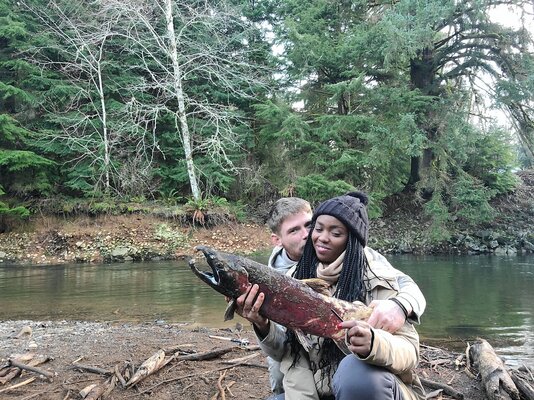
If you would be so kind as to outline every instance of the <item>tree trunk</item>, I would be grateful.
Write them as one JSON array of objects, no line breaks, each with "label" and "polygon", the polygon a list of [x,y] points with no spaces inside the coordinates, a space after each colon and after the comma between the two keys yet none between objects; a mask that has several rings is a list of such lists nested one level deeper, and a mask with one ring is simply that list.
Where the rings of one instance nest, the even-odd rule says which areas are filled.
[{"label": "tree trunk", "polygon": [[177,52],[176,33],[175,35],[171,0],[165,0],[165,15],[167,26],[167,30],[170,47],[169,51],[173,67],[174,83],[174,88],[178,105],[177,121],[176,124],[180,131],[185,157],[188,174],[192,195],[194,200],[200,200],[201,196],[196,175],[190,136],[185,108],[184,91],[183,93],[181,68],[178,61]]},{"label": "tree trunk", "polygon": [[[423,156],[412,156],[411,161],[410,175],[409,180],[404,189],[410,191],[415,191],[416,185],[418,182],[425,181],[428,176],[429,178],[432,163],[434,156],[432,149],[423,149]],[[428,185],[424,186],[426,187],[421,188],[421,194],[423,198],[428,199],[432,196],[434,188]]]},{"label": "tree trunk", "polygon": [[[433,54],[432,50],[428,48],[422,51],[419,58],[411,60],[410,67],[410,78],[412,86],[418,89],[425,95],[435,95],[434,82],[434,75]],[[412,156],[409,180],[405,188],[407,190],[414,190],[416,184],[430,175],[430,170],[434,156],[432,148],[428,147],[422,150],[422,156]],[[424,120],[425,126],[421,126],[421,130],[425,132],[428,139],[429,143],[433,143],[438,133],[432,122],[432,116],[430,110]],[[427,198],[431,197],[433,190],[430,186],[422,189],[422,195]]]},{"label": "tree trunk", "polygon": [[105,41],[105,37],[100,46],[99,53],[99,57],[96,64],[97,70],[98,88],[99,98],[101,106],[101,112],[102,130],[104,150],[104,162],[105,192],[109,192],[110,188],[110,152],[109,137],[107,123],[107,112],[105,99],[104,94],[104,87],[103,83],[101,66],[103,49]]}]

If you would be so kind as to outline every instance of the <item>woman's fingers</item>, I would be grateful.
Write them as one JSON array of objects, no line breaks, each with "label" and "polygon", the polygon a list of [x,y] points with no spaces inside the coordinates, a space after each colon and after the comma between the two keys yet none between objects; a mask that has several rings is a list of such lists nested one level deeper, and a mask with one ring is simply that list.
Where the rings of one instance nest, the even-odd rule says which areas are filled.
[{"label": "woman's fingers", "polygon": [[339,324],[340,329],[347,329],[345,339],[347,345],[350,351],[364,357],[369,354],[371,349],[372,334],[370,325],[362,321],[350,320],[352,321],[345,321]]}]

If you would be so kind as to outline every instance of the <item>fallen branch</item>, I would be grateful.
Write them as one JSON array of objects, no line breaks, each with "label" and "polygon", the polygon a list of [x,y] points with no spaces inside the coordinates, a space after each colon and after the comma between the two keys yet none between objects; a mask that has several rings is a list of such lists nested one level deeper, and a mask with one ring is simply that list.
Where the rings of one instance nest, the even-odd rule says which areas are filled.
[{"label": "fallen branch", "polygon": [[39,377],[44,376],[47,380],[52,381],[54,374],[50,372],[37,367],[28,365],[21,363],[16,360],[10,360],[12,359],[8,360],[8,361],[12,367],[14,367],[18,368],[22,370],[26,370],[32,372],[33,372],[39,375]]},{"label": "fallen branch", "polygon": [[232,363],[242,363],[250,360],[259,356],[260,354],[261,353],[256,353],[250,355],[238,358],[235,358],[230,360],[226,360],[225,363],[231,364]]},{"label": "fallen branch", "polygon": [[135,384],[144,379],[148,376],[156,372],[166,364],[165,359],[165,352],[160,349],[144,362],[141,365],[131,378],[126,384],[126,387],[129,387]]},{"label": "fallen branch", "polygon": [[38,392],[27,396],[20,399],[18,400],[29,400],[33,398],[44,394],[48,392],[48,390],[45,390]]},{"label": "fallen branch", "polygon": [[103,394],[102,398],[107,398],[112,391],[113,391],[116,386],[116,384],[118,379],[116,375],[112,375],[106,382],[108,386]]},{"label": "fallen branch", "polygon": [[158,383],[149,388],[142,391],[137,394],[138,396],[144,394],[153,390],[159,386],[164,384],[169,383],[196,376],[203,375],[228,369],[243,365],[246,366],[246,363],[239,363],[237,364],[233,364],[229,366],[222,367],[215,369],[189,374],[165,380]]},{"label": "fallen branch", "polygon": [[236,382],[237,381],[232,381],[228,383],[225,387],[226,391],[227,390],[231,397],[235,397],[236,396],[232,393],[231,388]]},{"label": "fallen branch", "polygon": [[263,364],[253,363],[249,363],[248,361],[260,355],[262,353],[258,353],[254,354],[234,359],[221,361],[224,364],[235,365],[239,364],[239,365],[258,368],[263,369],[268,369],[268,366]]},{"label": "fallen branch", "polygon": [[97,400],[102,396],[105,391],[106,388],[103,383],[99,384],[93,384],[89,385],[81,390],[79,394],[82,399],[87,400]]},{"label": "fallen branch", "polygon": [[26,385],[36,380],[36,378],[35,377],[31,377],[31,378],[19,383],[6,388],[0,390],[0,393],[2,393],[18,388]]},{"label": "fallen branch", "polygon": [[216,400],[220,394],[220,396],[221,400],[226,400],[225,392],[225,388],[223,388],[222,383],[222,381],[226,375],[227,371],[228,370],[224,370],[222,373],[221,371],[218,379],[217,382],[218,393],[217,393],[210,399],[212,400]]},{"label": "fallen branch", "polygon": [[127,384],[125,379],[121,373],[119,369],[119,365],[117,363],[114,368],[114,373],[117,378],[121,384],[123,386],[121,387],[126,387],[126,383]]},{"label": "fallen branch", "polygon": [[93,373],[103,375],[110,375],[113,373],[112,371],[96,367],[77,363],[72,363],[71,369],[76,369],[80,369],[79,370]]},{"label": "fallen branch", "polygon": [[475,367],[477,367],[481,375],[486,394],[489,400],[495,400],[511,398],[515,400],[519,400],[520,396],[518,390],[500,358],[496,354],[490,344],[485,339],[478,339],[477,342],[470,346],[469,351],[470,359]]},{"label": "fallen branch", "polygon": [[[34,353],[27,353],[20,355],[14,355],[3,364],[2,365],[0,371],[0,385],[4,385],[20,375],[22,369],[15,367],[14,368],[9,360],[14,360],[22,363],[27,362],[31,362],[35,355]],[[32,364],[35,366],[39,364]]]},{"label": "fallen branch", "polygon": [[439,389],[443,391],[443,393],[444,393],[454,398],[461,400],[465,397],[464,396],[463,394],[457,391],[449,385],[429,380],[430,379],[420,378],[421,383],[425,386],[431,389]]},{"label": "fallen branch", "polygon": [[522,377],[517,373],[516,373],[511,372],[511,377],[516,386],[526,400],[534,400],[534,389],[527,381],[527,380]]},{"label": "fallen branch", "polygon": [[519,371],[528,373],[530,377],[530,380],[534,381],[534,376],[532,372],[526,365],[523,365],[519,367]]},{"label": "fallen branch", "polygon": [[0,385],[3,385],[7,383],[16,377],[21,373],[21,369],[17,368],[9,368],[8,367],[7,372],[4,376],[0,377]]},{"label": "fallen branch", "polygon": [[211,351],[200,353],[181,355],[176,356],[174,359],[182,361],[198,361],[209,360],[217,358],[234,350],[234,348],[227,348],[225,349],[218,349]]}]

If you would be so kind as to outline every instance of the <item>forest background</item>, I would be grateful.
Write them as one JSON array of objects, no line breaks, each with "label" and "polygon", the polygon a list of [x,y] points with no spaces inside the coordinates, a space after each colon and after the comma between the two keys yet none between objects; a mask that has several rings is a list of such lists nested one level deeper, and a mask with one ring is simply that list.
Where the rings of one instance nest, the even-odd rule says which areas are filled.
[{"label": "forest background", "polygon": [[[293,0],[238,1],[108,0],[82,1],[0,0],[0,232],[16,231],[35,215],[75,216],[126,213],[155,214],[181,218],[193,224],[215,224],[221,215],[243,220],[280,196],[301,196],[315,204],[325,198],[357,189],[371,194],[370,217],[379,218],[395,198],[403,208],[417,205],[428,222],[424,235],[437,243],[451,238],[451,222],[473,227],[495,219],[494,198],[516,192],[520,180],[515,172],[534,167],[534,60],[533,31],[527,27],[533,17],[533,1],[503,0],[444,1],[440,0],[359,1]],[[495,16],[507,12],[515,17],[513,26],[503,25]]]}]

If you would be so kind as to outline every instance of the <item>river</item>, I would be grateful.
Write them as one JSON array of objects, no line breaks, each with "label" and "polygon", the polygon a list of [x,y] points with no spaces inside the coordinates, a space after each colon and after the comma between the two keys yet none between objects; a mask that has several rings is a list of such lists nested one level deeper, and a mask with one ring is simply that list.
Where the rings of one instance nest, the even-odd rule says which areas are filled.
[{"label": "river", "polygon": [[[222,317],[226,303],[221,296],[199,280],[191,273],[185,261],[175,262],[130,263],[99,265],[20,266],[0,265],[0,320],[71,320],[124,321],[184,323],[195,326],[228,327],[235,325],[235,321],[223,323]],[[418,330],[424,343],[439,344],[452,349],[463,351],[465,343],[479,337],[487,338],[509,365],[534,365],[534,257],[460,256],[391,256],[387,258],[398,268],[406,272],[418,283],[426,297],[428,305]]]}]

